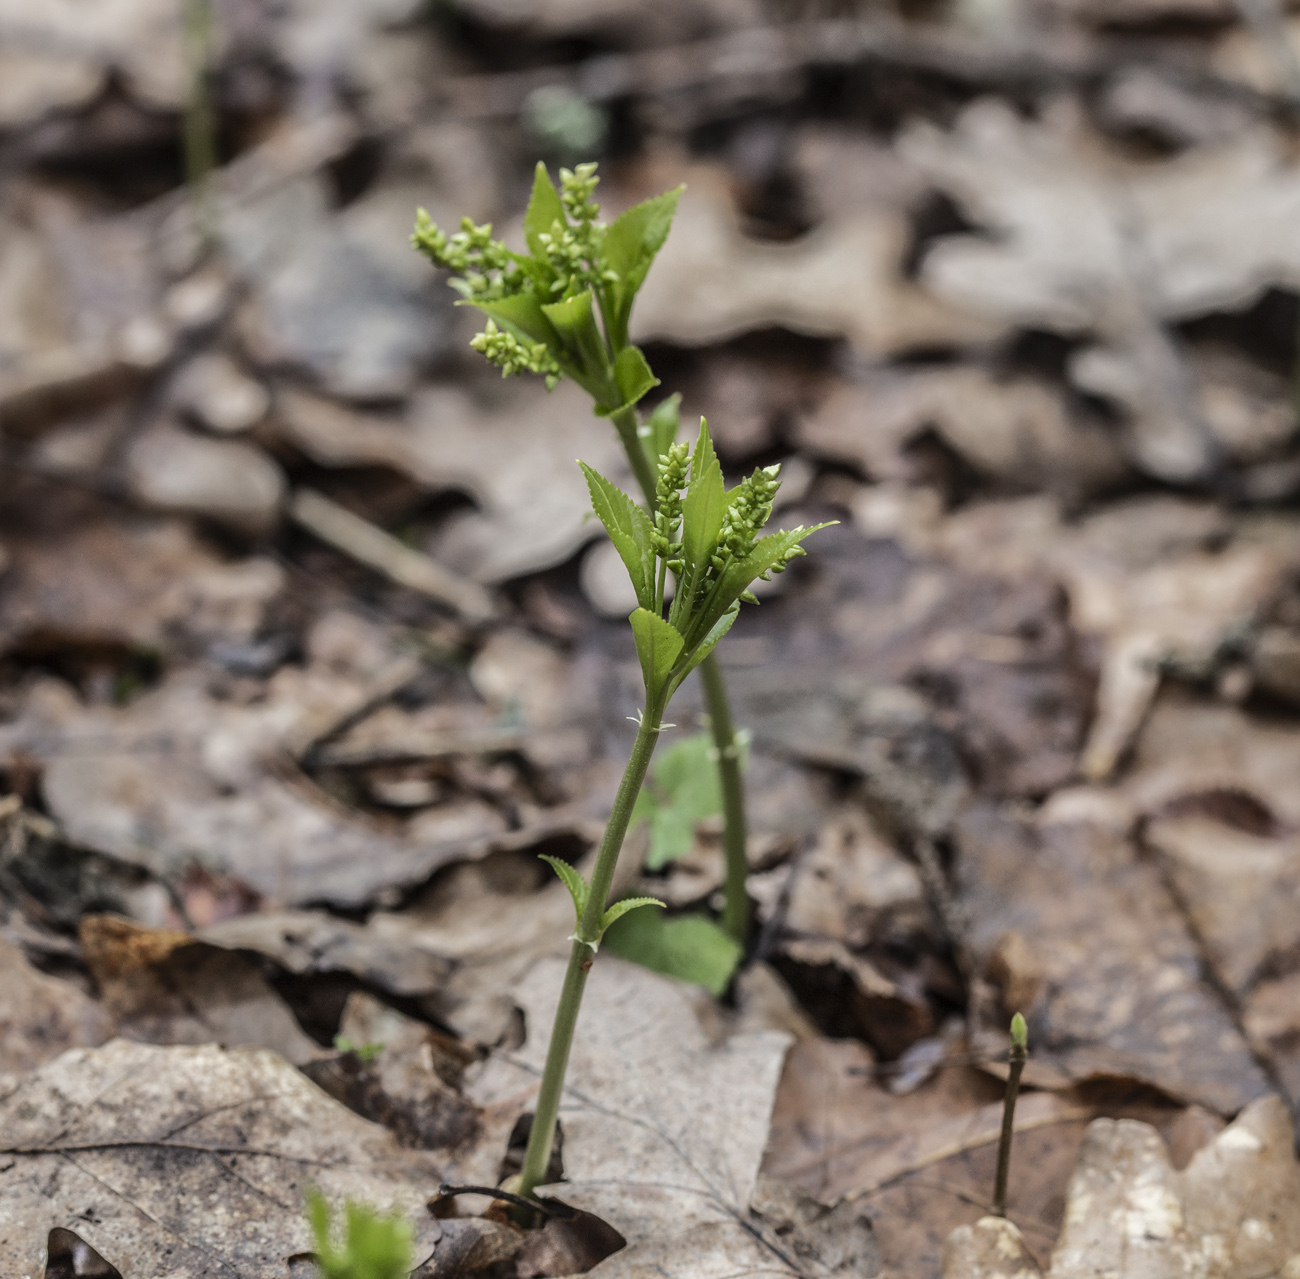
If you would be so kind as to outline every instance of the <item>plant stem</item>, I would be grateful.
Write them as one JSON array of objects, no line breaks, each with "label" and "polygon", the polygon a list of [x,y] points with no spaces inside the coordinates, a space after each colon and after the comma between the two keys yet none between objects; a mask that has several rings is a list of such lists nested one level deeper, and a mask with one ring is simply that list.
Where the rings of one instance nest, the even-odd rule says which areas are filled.
[{"label": "plant stem", "polygon": [[[552,1148],[564,1080],[586,980],[594,957],[594,949],[585,942],[574,940],[557,1008],[518,1190],[520,1194],[531,1197],[536,1187],[544,1182]],[[598,937],[618,858],[636,801],[658,738],[664,706],[647,706],[629,759],[620,783],[592,873],[589,896],[578,925],[578,936]]]},{"label": "plant stem", "polygon": [[183,148],[187,183],[192,201],[196,226],[203,250],[208,251],[215,245],[217,231],[212,176],[217,164],[214,109],[212,100],[211,67],[212,21],[211,0],[185,0],[184,21],[187,73],[189,80],[187,100],[183,120]]},{"label": "plant stem", "polygon": [[741,771],[740,752],[724,681],[714,653],[710,653],[698,668],[706,699],[717,756],[717,765],[723,801],[724,821],[725,877],[723,927],[743,946],[747,943],[750,926],[750,908],[746,885],[748,872],[744,783]]},{"label": "plant stem", "polygon": [[1009,1073],[1007,1081],[998,1154],[993,1202],[990,1211],[992,1216],[1005,1217],[1007,1186],[1013,1131],[1015,1107],[1022,1073],[1027,1056],[1027,1049],[1024,1043],[1014,1038],[1009,1057]]},{"label": "plant stem", "polygon": [[639,416],[634,408],[627,408],[611,414],[611,421],[617,430],[632,469],[643,494],[649,511],[653,515],[655,509],[657,480],[655,468],[640,433]]}]

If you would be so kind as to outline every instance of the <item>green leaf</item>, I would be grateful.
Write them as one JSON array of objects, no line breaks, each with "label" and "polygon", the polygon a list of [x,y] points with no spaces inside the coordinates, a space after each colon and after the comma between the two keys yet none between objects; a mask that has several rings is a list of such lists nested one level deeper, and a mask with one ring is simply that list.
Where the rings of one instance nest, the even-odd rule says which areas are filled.
[{"label": "green leaf", "polygon": [[669,233],[683,186],[652,198],[624,212],[607,228],[602,245],[601,266],[619,277],[610,287],[611,309],[611,341],[616,351],[626,344],[629,318],[635,296],[644,282],[650,266]]},{"label": "green leaf", "polygon": [[639,793],[633,813],[633,820],[644,819],[650,822],[650,845],[646,861],[647,869],[657,870],[689,853],[693,845],[696,822],[722,812],[722,797],[711,734],[703,733],[684,738],[657,756],[648,782]]},{"label": "green leaf", "polygon": [[594,386],[604,386],[610,379],[608,353],[595,318],[593,292],[589,289],[560,302],[541,305],[540,310],[553,327],[565,351],[585,372],[589,391]]},{"label": "green leaf", "polygon": [[567,222],[560,197],[543,163],[537,162],[532,193],[524,220],[524,235],[531,253],[538,258],[544,258],[544,250],[538,238],[540,234],[550,233],[556,221],[565,226]]},{"label": "green leaf", "polygon": [[627,569],[641,606],[653,610],[656,584],[655,579],[656,559],[652,544],[653,526],[646,512],[613,484],[584,463],[579,462],[588,485],[594,511],[604,526]]},{"label": "green leaf", "polygon": [[742,955],[742,947],[733,937],[706,916],[689,914],[666,917],[659,912],[633,911],[617,922],[606,935],[604,943],[609,950],[623,958],[654,971],[701,985],[717,997],[725,990]]},{"label": "green leaf", "polygon": [[674,393],[656,406],[647,419],[646,426],[651,453],[656,460],[675,442],[679,425],[681,393]]},{"label": "green leaf", "polygon": [[728,565],[710,598],[709,605],[693,623],[690,637],[693,643],[699,643],[695,636],[700,636],[706,641],[724,615],[739,599],[742,593],[764,572],[776,565],[788,551],[813,533],[838,522],[830,521],[818,525],[775,533],[760,538],[749,555]]},{"label": "green leaf", "polygon": [[683,639],[677,630],[655,613],[644,608],[638,608],[629,616],[642,669],[648,696],[657,695],[683,648]]},{"label": "green leaf", "polygon": [[655,898],[646,896],[622,899],[609,907],[603,914],[600,924],[600,932],[602,937],[611,924],[631,911],[646,906],[657,906],[665,909],[665,903]]},{"label": "green leaf", "polygon": [[634,346],[625,346],[619,352],[615,362],[615,380],[622,402],[617,408],[629,408],[636,404],[648,391],[659,384],[640,349]]},{"label": "green leaf", "polygon": [[575,909],[575,918],[580,920],[590,892],[589,886],[576,869],[568,863],[552,855],[540,854],[540,859],[550,864],[569,891],[573,900]]},{"label": "green leaf", "polygon": [[681,673],[682,678],[697,666],[710,654],[734,623],[739,612],[739,600],[735,600],[732,604],[715,623],[692,653],[688,664]]},{"label": "green leaf", "polygon": [[474,301],[472,305],[495,320],[500,326],[512,332],[518,337],[544,342],[559,359],[566,354],[555,327],[547,317],[541,304],[534,293],[521,293],[491,301]]},{"label": "green leaf", "polygon": [[726,493],[721,470],[708,435],[707,424],[702,418],[700,434],[691,464],[691,477],[684,500],[682,530],[683,557],[686,569],[688,599],[714,550],[726,510]]}]

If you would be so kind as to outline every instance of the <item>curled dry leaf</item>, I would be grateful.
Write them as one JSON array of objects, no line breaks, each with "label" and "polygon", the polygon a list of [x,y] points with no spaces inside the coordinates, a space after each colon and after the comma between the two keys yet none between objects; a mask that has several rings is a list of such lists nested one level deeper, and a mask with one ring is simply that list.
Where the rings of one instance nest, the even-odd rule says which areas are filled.
[{"label": "curled dry leaf", "polygon": [[394,1208],[413,1221],[417,1264],[429,1259],[440,1232],[423,1203],[439,1183],[439,1170],[426,1155],[401,1149],[389,1133],[335,1103],[275,1053],[265,1050],[148,1046],[117,1039],[99,1049],[74,1049],[26,1077],[0,1104],[7,1163],[0,1177],[0,1256],[7,1274],[30,1274],[45,1231],[62,1222],[76,1222],[79,1235],[126,1275],[164,1273],[177,1279],[236,1274],[281,1279],[287,1258],[312,1246],[302,1204],[306,1189],[314,1184],[332,1201],[348,1197]]},{"label": "curled dry leaf", "polygon": [[[1098,1119],[1089,1127],[1069,1189],[1064,1224],[1047,1272],[1049,1279],[1084,1279],[1103,1274],[1123,1279],[1179,1279],[1193,1273],[1245,1279],[1267,1274],[1290,1275],[1300,1264],[1300,1176],[1287,1107],[1278,1097],[1259,1098],[1194,1157],[1184,1171],[1175,1171],[1161,1136],[1150,1125],[1132,1120]],[[987,1218],[954,1232],[945,1258],[944,1279],[992,1279],[992,1275],[1040,1275],[1014,1226]]]}]

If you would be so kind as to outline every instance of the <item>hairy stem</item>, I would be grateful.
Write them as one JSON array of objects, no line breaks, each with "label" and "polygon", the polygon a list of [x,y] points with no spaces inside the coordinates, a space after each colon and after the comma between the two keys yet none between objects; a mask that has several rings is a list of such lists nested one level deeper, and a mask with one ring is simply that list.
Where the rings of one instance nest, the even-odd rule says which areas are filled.
[{"label": "hairy stem", "polygon": [[640,432],[639,416],[634,408],[626,408],[611,414],[611,421],[617,430],[632,469],[643,494],[649,511],[653,515],[655,509],[657,480],[655,468]]},{"label": "hairy stem", "polygon": [[[565,1075],[587,977],[594,955],[594,948],[586,943],[574,940],[558,1004],[518,1189],[519,1194],[531,1197],[536,1187],[544,1182],[551,1153]],[[588,899],[578,925],[577,936],[598,937],[618,858],[636,801],[658,738],[664,706],[647,706],[611,812],[593,870]]]},{"label": "hairy stem", "polygon": [[723,678],[714,653],[710,653],[698,668],[706,699],[717,757],[717,765],[723,801],[724,822],[725,878],[723,926],[743,947],[747,942],[750,926],[750,908],[746,885],[748,872],[745,797],[739,746]]}]

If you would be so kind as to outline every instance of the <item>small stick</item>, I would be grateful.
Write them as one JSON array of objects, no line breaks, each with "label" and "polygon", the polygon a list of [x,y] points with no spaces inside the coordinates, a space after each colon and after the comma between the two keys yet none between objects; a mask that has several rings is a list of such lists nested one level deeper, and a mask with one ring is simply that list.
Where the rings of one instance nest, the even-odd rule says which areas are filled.
[{"label": "small stick", "polygon": [[1004,1101],[1003,1118],[999,1144],[993,1203],[990,1210],[992,1216],[1006,1217],[1006,1198],[1015,1109],[1022,1071],[1027,1057],[1027,1026],[1023,1016],[1018,1011],[1012,1018],[1010,1029],[1012,1043],[1009,1055],[1009,1070]]}]

